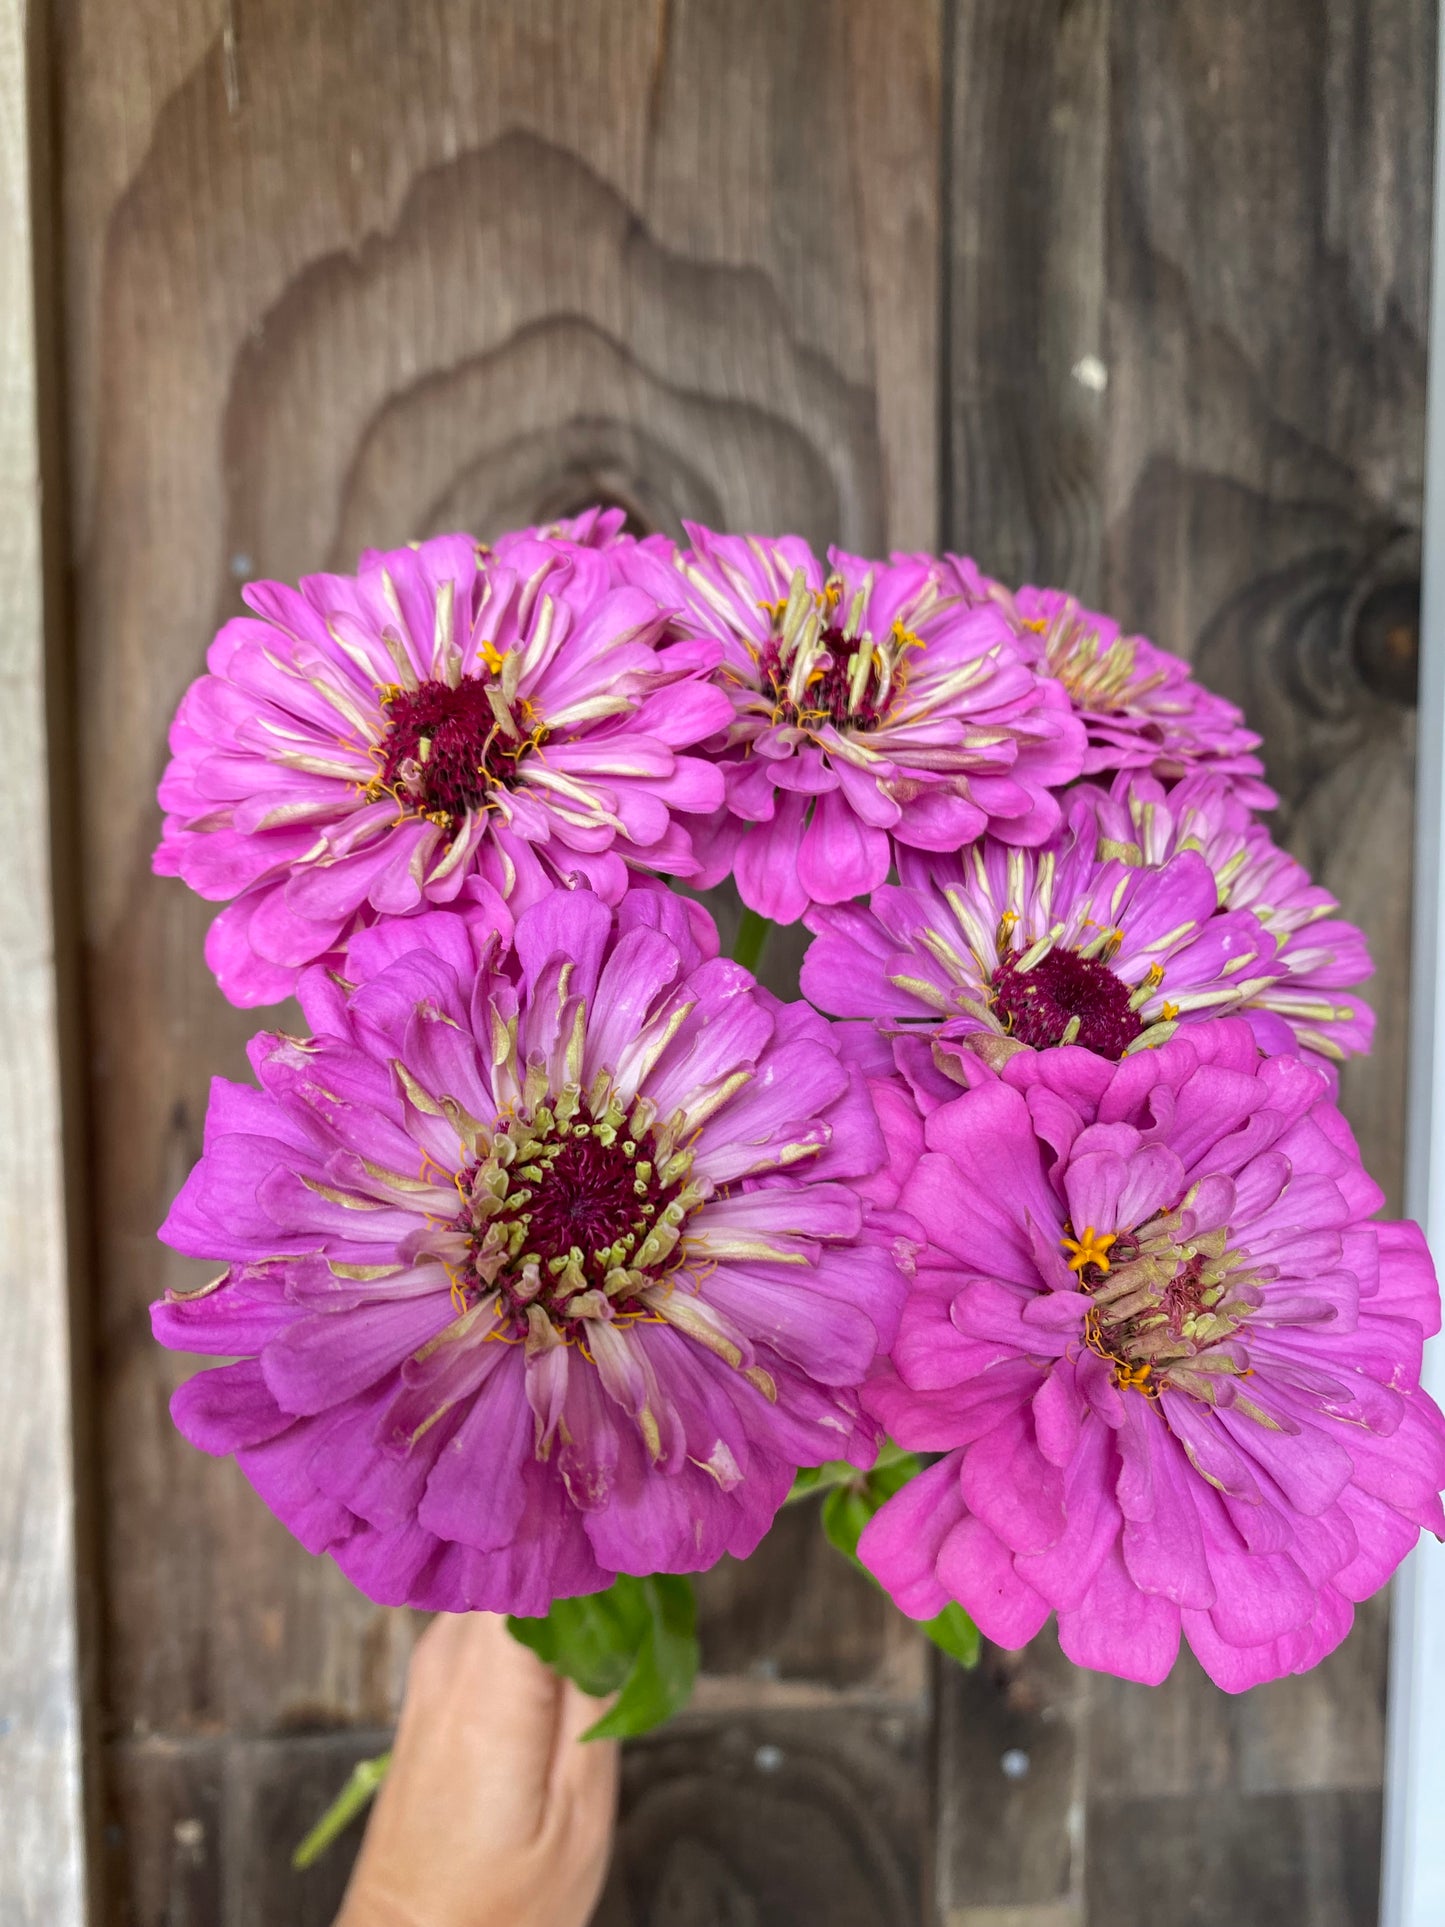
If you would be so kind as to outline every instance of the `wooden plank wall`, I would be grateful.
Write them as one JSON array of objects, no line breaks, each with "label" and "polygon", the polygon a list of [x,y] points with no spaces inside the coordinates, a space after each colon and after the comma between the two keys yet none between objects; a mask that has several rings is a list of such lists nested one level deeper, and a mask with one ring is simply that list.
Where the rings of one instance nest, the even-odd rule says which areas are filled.
[{"label": "wooden plank wall", "polygon": [[[1402,1],[1171,0],[1170,6],[980,2],[960,7],[954,56],[948,530],[999,571],[1064,580],[1194,660],[1265,734],[1282,835],[1370,933],[1376,964],[1377,1055],[1345,1072],[1345,1101],[1369,1164],[1401,1209],[1415,693],[1436,20],[1433,7]],[[1228,1700],[1186,1659],[1160,1692],[1072,1674],[1043,1641],[987,1678],[948,1683],[941,1726],[942,1783],[983,1775],[1006,1745],[1041,1756],[1046,1781],[959,1803],[939,1845],[943,1898],[960,1922],[1016,1927],[1141,1927],[1160,1921],[1362,1927],[1376,1919],[1387,1614],[1381,1599],[1364,1609],[1348,1644],[1315,1674]],[[1019,1833],[1040,1848],[1019,1872]],[[1072,1795],[1067,1851],[1057,1819]]]},{"label": "wooden plank wall", "polygon": [[68,1127],[75,1052],[64,1047],[62,1009],[75,995],[65,831],[68,760],[58,667],[65,651],[55,631],[53,397],[48,377],[46,208],[48,195],[44,17],[18,0],[0,0],[0,762],[0,848],[6,853],[0,931],[0,1351],[7,1380],[0,1406],[0,1920],[18,1927],[79,1927],[86,1904],[87,1846],[82,1786],[83,1714],[70,1284],[76,1146]]},{"label": "wooden plank wall", "polygon": [[[1371,1164],[1398,1192],[1434,26],[1430,0],[360,0],[57,0],[55,40],[70,546],[81,741],[98,1483],[104,1549],[105,1919],[119,1927],[255,1927],[328,1922],[346,1873],[344,1852],[298,1882],[284,1864],[299,1822],[391,1720],[414,1630],[297,1550],[236,1475],[173,1437],[164,1401],[184,1367],[149,1343],[146,1303],[191,1273],[152,1241],[168,1199],[196,1154],[210,1073],[239,1073],[252,1018],[226,1009],[200,959],[206,909],[148,873],[166,721],[243,576],[349,566],[358,546],[462,524],[481,534],[604,497],[669,530],[683,514],[873,548],[950,540],[1002,574],[1060,579],[1187,652],[1268,731],[1285,832],[1370,930],[1380,959],[1381,1054],[1345,1085]],[[1148,1921],[1362,1927],[1373,1918],[1381,1763],[1382,1608],[1319,1674],[1226,1703],[1188,1666],[1159,1694],[1075,1677],[1049,1645],[945,1674],[792,1514],[757,1559],[703,1586],[707,1676],[690,1717],[629,1755],[625,1818],[602,1926],[1131,1927]]]}]

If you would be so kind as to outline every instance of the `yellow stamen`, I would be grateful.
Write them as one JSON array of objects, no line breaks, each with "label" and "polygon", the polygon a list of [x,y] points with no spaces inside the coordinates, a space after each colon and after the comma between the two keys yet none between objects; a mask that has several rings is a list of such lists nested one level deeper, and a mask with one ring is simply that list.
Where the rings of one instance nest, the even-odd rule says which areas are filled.
[{"label": "yellow stamen", "polygon": [[1067,1268],[1079,1275],[1089,1266],[1095,1266],[1105,1274],[1110,1270],[1110,1262],[1107,1254],[1117,1239],[1117,1233],[1098,1233],[1089,1225],[1079,1240],[1064,1236],[1060,1241],[1063,1248],[1071,1254]]}]

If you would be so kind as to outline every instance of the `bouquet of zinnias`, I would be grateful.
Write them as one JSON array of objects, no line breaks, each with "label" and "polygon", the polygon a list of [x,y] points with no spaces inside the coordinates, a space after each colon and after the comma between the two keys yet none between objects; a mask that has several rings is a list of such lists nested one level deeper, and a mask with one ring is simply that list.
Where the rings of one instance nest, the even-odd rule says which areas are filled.
[{"label": "bouquet of zinnias", "polygon": [[[1228,1691],[1314,1665],[1426,1528],[1444,1536],[1445,1422],[1419,1384],[1422,1339],[1439,1325],[1439,1292],[1419,1229],[1387,1220],[1336,1103],[1336,1062],[1370,1046],[1365,942],[1256,817],[1274,801],[1239,712],[1195,684],[1185,664],[1056,591],[1006,590],[961,557],[816,555],[800,540],[689,533],[685,550],[598,513],[484,546],[458,535],[362,557],[356,575],[250,585],[175,718],[157,868],[221,904],[206,951],[224,994],[242,1006],[300,997],[307,1035],[260,1032],[250,1048],[255,1085],[215,1082],[202,1156],[161,1231],[173,1248],[226,1267],[210,1284],[154,1307],[162,1344],[233,1359],[182,1384],[171,1408],[186,1438],[237,1463],[290,1531],[379,1603],[511,1613],[515,1631],[592,1690],[620,1692],[600,1731],[637,1732],[681,1703],[696,1665],[686,1575],[753,1551],[783,1504],[821,1490],[828,1532],[954,1655],[1027,1641],[1052,1613],[1073,1660],[1151,1684],[1168,1674],[1182,1638]],[[769,920],[810,930],[799,1001],[782,1002],[752,975]],[[746,909],[733,961],[696,893],[731,878]]]}]

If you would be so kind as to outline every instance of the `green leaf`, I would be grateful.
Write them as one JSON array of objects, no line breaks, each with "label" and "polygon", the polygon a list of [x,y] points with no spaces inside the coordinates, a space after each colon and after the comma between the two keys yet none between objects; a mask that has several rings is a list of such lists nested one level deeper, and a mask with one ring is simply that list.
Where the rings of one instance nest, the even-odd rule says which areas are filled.
[{"label": "green leaf", "polygon": [[634,1737],[657,1727],[683,1708],[691,1695],[698,1665],[695,1599],[690,1581],[678,1575],[660,1575],[640,1582],[647,1595],[651,1619],[631,1669],[610,1711],[583,1735],[584,1739]]},{"label": "green leaf", "polygon": [[731,958],[749,971],[756,975],[772,928],[771,922],[750,908],[744,908]]},{"label": "green leaf", "polygon": [[831,1544],[846,1557],[857,1563],[857,1546],[862,1533],[878,1508],[865,1489],[858,1487],[840,1487],[826,1494],[821,1510],[821,1521],[825,1535]]},{"label": "green leaf", "polygon": [[[821,1505],[821,1524],[830,1543],[867,1574],[856,1552],[863,1531],[882,1505],[923,1469],[919,1457],[887,1445],[874,1468],[865,1475],[850,1467],[848,1480],[831,1483]],[[935,1619],[919,1623],[920,1629],[941,1650],[967,1669],[977,1664],[980,1648],[980,1634],[968,1614],[953,1601]],[[815,1480],[815,1491],[824,1482]]]},{"label": "green leaf", "polygon": [[[784,1504],[791,1505],[836,1487],[856,1484],[866,1476],[858,1467],[847,1461],[837,1461],[798,1470]],[[918,1456],[884,1440],[871,1473],[881,1473],[896,1465],[907,1465],[907,1478],[915,1476],[920,1464]]]},{"label": "green leaf", "polygon": [[552,1667],[596,1697],[618,1694],[613,1706],[583,1737],[634,1737],[664,1722],[687,1703],[697,1671],[696,1610],[691,1584],[684,1576],[664,1575],[643,1579],[623,1575],[605,1592],[578,1599],[555,1601],[546,1618],[508,1618],[510,1632]]},{"label": "green leaf", "polygon": [[358,1763],[335,1799],[295,1849],[292,1858],[293,1869],[301,1872],[316,1862],[371,1801],[390,1767],[392,1755],[388,1752]]},{"label": "green leaf", "polygon": [[618,1689],[626,1678],[649,1626],[650,1615],[643,1582],[623,1575],[607,1591],[579,1598],[556,1600],[545,1618],[508,1617],[508,1627],[514,1637],[539,1655],[544,1662],[595,1697],[605,1697]]},{"label": "green leaf", "polygon": [[977,1665],[980,1653],[980,1636],[978,1628],[964,1609],[955,1602],[951,1601],[934,1620],[919,1622],[921,1629],[934,1644],[967,1670]]}]

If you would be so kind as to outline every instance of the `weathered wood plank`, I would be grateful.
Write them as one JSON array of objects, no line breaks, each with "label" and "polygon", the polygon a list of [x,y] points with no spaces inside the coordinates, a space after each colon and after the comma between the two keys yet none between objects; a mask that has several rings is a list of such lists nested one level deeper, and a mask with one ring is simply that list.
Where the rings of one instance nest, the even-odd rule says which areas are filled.
[{"label": "weathered wood plank", "polygon": [[[350,566],[357,547],[463,523],[484,534],[603,495],[668,529],[688,513],[733,526],[789,527],[864,549],[932,542],[936,532],[939,62],[938,0],[677,5],[364,0],[337,19],[303,0],[171,1],[66,0],[59,44],[73,545],[82,674],[86,903],[96,1131],[109,1713],[116,1731],[157,1746],[211,1734],[260,1738],[295,1724],[385,1724],[394,1709],[412,1636],[408,1615],[377,1612],[288,1541],[230,1466],[204,1460],[171,1435],[164,1399],[187,1365],[150,1345],[145,1304],[193,1272],[155,1246],[153,1230],[196,1152],[210,1074],[243,1074],[241,1047],[258,1018],[226,1009],[201,962],[207,909],[147,874],[166,721],[243,576]],[[754,1634],[772,1643],[761,1675],[727,1683],[723,1696],[843,1690],[920,1705],[924,1671],[912,1635],[880,1643],[881,1602],[825,1555],[803,1557],[792,1533],[748,1573],[720,1572],[703,1593],[708,1644],[727,1668],[750,1665]],[[161,1865],[171,1826],[141,1787],[128,1810],[136,1868]]]},{"label": "weathered wood plank", "polygon": [[1283,798],[1277,827],[1371,936],[1380,1027],[1373,1059],[1346,1069],[1343,1090],[1369,1165],[1399,1207],[1406,1037],[1413,665],[1422,476],[1431,112],[1436,10],[1424,0],[1333,5],[1198,2],[1171,9],[1116,8],[1109,248],[1108,598],[1112,607],[1167,645],[1191,653],[1209,682],[1240,700],[1265,737],[1271,775]]},{"label": "weathered wood plank", "polygon": [[726,1560],[699,1581],[699,1632],[709,1674],[741,1676],[752,1695],[773,1700],[792,1683],[820,1682],[859,1701],[884,1699],[921,1709],[927,1695],[929,1647],[874,1583],[844,1561],[822,1535],[817,1504],[802,1504],[781,1514],[761,1547],[745,1562]]},{"label": "weathered wood plank", "polygon": [[[1434,8],[1417,0],[1317,5],[1197,0],[1168,10],[1114,5],[1109,155],[1105,602],[1131,623],[1193,657],[1207,682],[1239,700],[1260,732],[1282,805],[1275,827],[1371,938],[1380,1026],[1373,1060],[1346,1068],[1342,1090],[1366,1159],[1398,1209],[1402,1158],[1413,771],[1413,662],[1421,484]],[[1386,1612],[1383,1600],[1367,1607],[1345,1648],[1316,1672],[1224,1703],[1187,1664],[1156,1694],[1103,1680],[1090,1683],[1089,1904],[1101,1917],[1329,1921],[1372,1919],[1377,1872]]]},{"label": "weathered wood plank", "polygon": [[1227,1793],[1099,1803],[1090,1813],[1091,1840],[1101,1835],[1118,1844],[1113,1852],[1088,1856],[1088,1920],[1112,1927],[1155,1927],[1163,1920],[1179,1927],[1281,1927],[1374,1927],[1377,1917],[1380,1801],[1377,1789],[1250,1795]]},{"label": "weathered wood plank", "polygon": [[1101,551],[1101,426],[1105,413],[1102,358],[1109,0],[955,0],[947,192],[949,228],[945,500],[946,536],[1002,579],[1061,582],[1087,597],[1098,589]]},{"label": "weathered wood plank", "polygon": [[49,706],[57,681],[44,549],[52,530],[43,505],[45,374],[36,362],[54,338],[37,330],[37,251],[47,229],[45,10],[6,0],[0,7],[0,756],[9,778],[0,789],[0,846],[6,853],[6,887],[0,909],[0,1344],[7,1385],[0,1409],[0,1919],[23,1927],[82,1927],[87,1900],[72,1410],[69,1259],[62,1028],[74,1015],[63,1007],[57,960],[66,914],[57,905],[49,780],[64,781],[63,766],[52,767]]},{"label": "weathered wood plank", "polygon": [[[1413,715],[1435,10],[1427,1],[1211,0],[1161,9],[1111,0],[1087,7],[964,0],[954,9],[951,125],[947,534],[998,574],[1056,579],[1197,661],[1204,678],[1242,703],[1261,732],[1283,804],[1277,829],[1368,931],[1376,955],[1377,1057],[1345,1071],[1344,1094],[1367,1160],[1398,1208],[1403,1126]],[[1243,1793],[1347,1788],[1369,1815],[1380,1780],[1385,1606],[1374,1602],[1342,1652],[1316,1674],[1227,1702],[1187,1659],[1162,1691],[1091,1679],[1078,1705],[1087,1805],[1088,1916],[1116,1927],[1148,1911],[1115,1910],[1144,1832],[1184,1830],[1172,1885],[1162,1848],[1147,1882],[1156,1918],[1306,1918],[1305,1888],[1269,1874],[1276,1910],[1231,1912],[1215,1874],[1208,1905],[1191,1896],[1201,1853],[1247,1865],[1256,1846]],[[1052,1892],[1072,1781],[1013,1805],[996,1798],[981,1872],[960,1847],[970,1829],[942,1822],[942,1882],[961,1923],[1084,1904],[1082,1888]],[[982,1763],[957,1748],[951,1714],[940,1738],[941,1807],[976,1805]],[[1357,1894],[1373,1887],[1374,1821],[1347,1833]],[[1312,1828],[1337,1793],[1287,1811]],[[1148,1804],[1157,1794],[1215,1801],[1196,1808]],[[1115,1826],[1127,1795],[1137,1828]]]},{"label": "weathered wood plank", "polygon": [[[1110,0],[957,0],[952,12],[946,204],[949,225],[944,537],[1002,579],[1056,581],[1093,596],[1102,584],[1104,444],[1108,405],[1103,355]],[[1086,1689],[1047,1632],[1022,1656],[991,1652],[974,1677],[943,1672],[937,1745],[937,1899],[947,1927],[1082,1927]]]},{"label": "weathered wood plank", "polygon": [[[724,1715],[692,1715],[627,1751],[614,1866],[595,1927],[701,1927],[710,1922],[787,1923],[787,1927],[909,1927],[922,1919],[923,1844],[928,1814],[922,1723],[917,1717],[820,1709],[769,1713],[736,1709]],[[355,1729],[343,1733],[121,1742],[114,1751],[115,1823],[107,1833],[107,1885],[127,1896],[126,1927],[326,1927],[337,1911],[362,1834],[358,1824],[313,1868],[297,1876],[287,1864],[297,1838],[357,1763],[388,1745],[387,1732]]]},{"label": "weathered wood plank", "polygon": [[687,1720],[629,1751],[624,1762],[623,1810],[611,1876],[594,1927],[748,1927],[774,1921],[793,1927],[906,1927],[925,1918],[920,1879],[928,1804],[918,1723],[900,1716],[820,1713]]},{"label": "weathered wood plank", "polygon": [[253,1738],[122,1741],[112,1752],[112,1824],[107,1830],[103,1865],[107,1892],[122,1899],[125,1927],[327,1927],[339,1906],[363,1832],[358,1823],[316,1865],[299,1875],[290,1868],[290,1855],[307,1827],[321,1813],[359,1760],[377,1755],[391,1743],[389,1731],[355,1731]]},{"label": "weathered wood plank", "polygon": [[1078,1909],[1083,1883],[1085,1734],[1080,1715],[1084,1702],[1082,1677],[1061,1654],[1051,1628],[1017,1654],[986,1646],[980,1667],[972,1673],[939,1666],[937,1873],[939,1909],[945,1921],[969,1926],[988,1921],[989,1911],[1020,1911],[1022,1925],[1032,1910],[1069,1919]]}]

